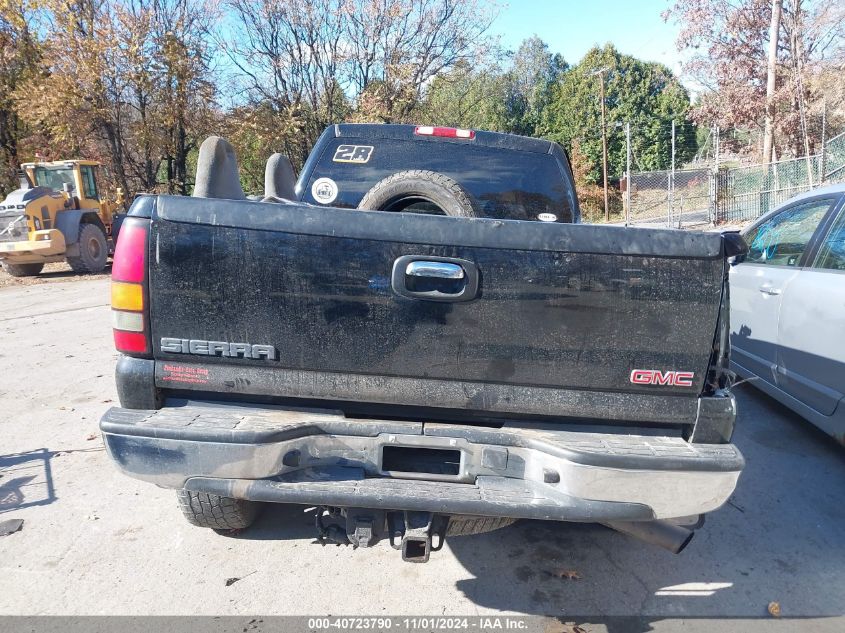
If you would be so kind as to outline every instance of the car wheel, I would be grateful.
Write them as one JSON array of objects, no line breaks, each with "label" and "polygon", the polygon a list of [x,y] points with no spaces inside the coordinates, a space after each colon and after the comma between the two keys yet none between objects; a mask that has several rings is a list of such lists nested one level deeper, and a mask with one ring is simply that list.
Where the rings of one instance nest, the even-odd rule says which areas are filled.
[{"label": "car wheel", "polygon": [[192,525],[220,530],[244,529],[250,526],[257,516],[261,507],[259,503],[246,500],[224,497],[212,494],[190,491],[183,489],[176,492],[180,508],[187,521]]}]

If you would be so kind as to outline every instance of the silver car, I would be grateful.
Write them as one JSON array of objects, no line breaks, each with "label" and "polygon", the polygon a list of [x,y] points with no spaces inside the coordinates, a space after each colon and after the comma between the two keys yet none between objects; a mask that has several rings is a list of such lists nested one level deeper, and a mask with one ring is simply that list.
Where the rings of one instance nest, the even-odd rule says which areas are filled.
[{"label": "silver car", "polygon": [[794,198],[761,218],[741,233],[749,247],[747,255],[730,271],[732,367],[742,377],[755,377],[753,384],[845,444],[845,185],[836,185],[814,190]]}]

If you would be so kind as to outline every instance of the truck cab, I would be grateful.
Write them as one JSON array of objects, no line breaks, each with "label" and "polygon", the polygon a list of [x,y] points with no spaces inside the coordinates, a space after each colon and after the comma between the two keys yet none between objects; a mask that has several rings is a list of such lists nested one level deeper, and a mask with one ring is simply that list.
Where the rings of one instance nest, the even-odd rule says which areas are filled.
[{"label": "truck cab", "polygon": [[[452,180],[464,190],[473,203],[474,217],[568,223],[580,223],[580,213],[571,169],[565,152],[558,144],[545,140],[491,132],[432,126],[362,124],[337,124],[326,129],[317,142],[304,166],[295,187],[297,200],[314,205],[358,209],[369,193],[395,175],[416,171],[432,173]],[[382,203],[373,210],[409,211],[438,213],[439,209],[421,196],[401,195],[401,191],[391,200],[381,197]]]}]

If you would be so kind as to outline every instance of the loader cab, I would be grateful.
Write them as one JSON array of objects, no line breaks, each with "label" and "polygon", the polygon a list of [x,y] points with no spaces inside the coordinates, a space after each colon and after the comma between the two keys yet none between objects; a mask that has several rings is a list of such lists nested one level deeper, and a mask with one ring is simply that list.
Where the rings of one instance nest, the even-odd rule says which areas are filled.
[{"label": "loader cab", "polygon": [[100,209],[101,205],[97,181],[99,163],[94,161],[75,160],[38,163],[29,163],[22,165],[34,186],[41,186],[58,191],[70,191],[73,196],[77,198],[81,209]]}]

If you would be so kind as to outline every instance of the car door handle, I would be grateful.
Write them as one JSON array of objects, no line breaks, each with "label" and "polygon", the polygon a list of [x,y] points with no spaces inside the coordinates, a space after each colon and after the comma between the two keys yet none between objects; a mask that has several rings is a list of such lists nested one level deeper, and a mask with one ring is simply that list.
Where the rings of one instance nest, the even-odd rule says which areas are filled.
[{"label": "car door handle", "polygon": [[397,258],[394,263],[391,278],[391,285],[394,292],[403,297],[421,300],[443,302],[461,302],[473,300],[478,295],[479,281],[479,271],[476,264],[468,260],[453,258],[408,255]]},{"label": "car door handle", "polygon": [[781,290],[769,284],[765,284],[759,287],[759,291],[762,293],[773,296],[777,296],[781,294]]}]

